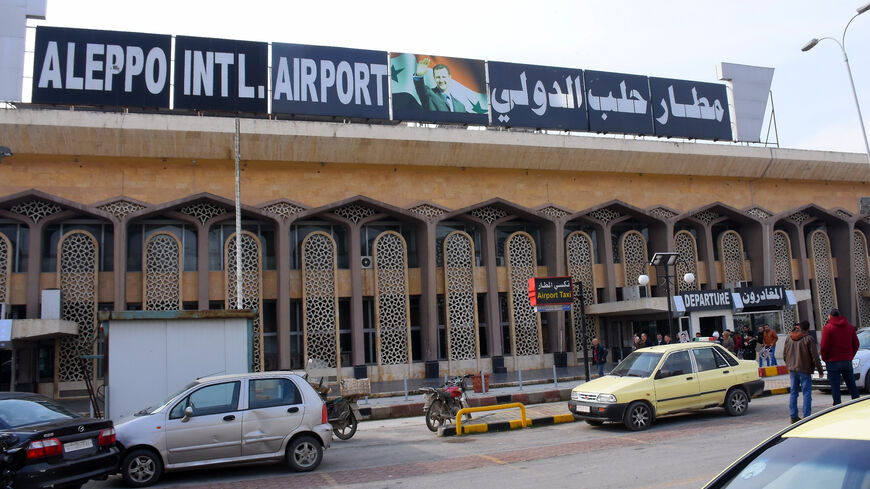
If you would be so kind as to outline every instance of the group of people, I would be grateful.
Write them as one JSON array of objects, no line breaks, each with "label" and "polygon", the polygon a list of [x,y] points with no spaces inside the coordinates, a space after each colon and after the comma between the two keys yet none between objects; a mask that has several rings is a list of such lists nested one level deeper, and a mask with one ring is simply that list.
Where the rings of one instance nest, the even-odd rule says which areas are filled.
[{"label": "group of people", "polygon": [[811,415],[812,391],[812,372],[817,370],[820,376],[825,376],[821,361],[825,362],[834,406],[841,403],[841,378],[845,383],[853,400],[859,398],[859,393],[854,378],[852,360],[860,347],[856,328],[841,315],[837,308],[830,310],[828,320],[822,331],[821,345],[817,346],[817,341],[809,333],[809,321],[804,321],[795,325],[795,329],[791,332],[784,345],[783,356],[789,371],[791,385],[789,406],[792,423],[800,420],[797,403],[799,394],[803,395],[802,413],[804,417]]},{"label": "group of people", "polygon": [[[734,333],[727,329],[720,335],[717,330],[712,333],[718,343],[741,359],[758,360],[759,367],[763,367],[765,362],[769,366],[777,366],[777,361],[775,356],[777,343],[779,336],[768,323],[758,327],[757,332],[753,333],[748,325],[743,326],[743,331]],[[697,332],[696,337],[701,335]]]}]

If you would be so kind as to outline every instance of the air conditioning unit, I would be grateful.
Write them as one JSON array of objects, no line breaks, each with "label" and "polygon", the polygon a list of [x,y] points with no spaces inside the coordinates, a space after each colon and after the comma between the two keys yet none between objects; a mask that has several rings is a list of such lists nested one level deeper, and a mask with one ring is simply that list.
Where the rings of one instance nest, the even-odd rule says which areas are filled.
[{"label": "air conditioning unit", "polygon": [[727,289],[734,290],[739,288],[748,287],[748,281],[734,281],[732,282],[727,282],[723,284],[723,288]]},{"label": "air conditioning unit", "polygon": [[373,260],[372,256],[361,256],[361,268],[366,269],[371,269],[373,266]]},{"label": "air conditioning unit", "polygon": [[647,288],[639,285],[634,285],[630,286],[622,287],[622,294],[623,300],[638,300],[647,297]]}]

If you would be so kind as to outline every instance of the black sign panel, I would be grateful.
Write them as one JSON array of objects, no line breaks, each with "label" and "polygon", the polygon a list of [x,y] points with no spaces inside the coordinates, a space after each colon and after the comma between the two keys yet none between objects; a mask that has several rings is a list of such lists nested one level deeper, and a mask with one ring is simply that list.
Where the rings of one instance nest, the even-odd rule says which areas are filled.
[{"label": "black sign panel", "polygon": [[530,301],[532,306],[561,305],[573,303],[573,290],[571,277],[546,277],[542,278],[533,278],[529,279],[529,289]]},{"label": "black sign panel", "polygon": [[487,62],[487,68],[489,77],[490,99],[493,125],[586,131],[588,127],[584,95],[582,70],[577,69],[559,68],[499,62]]},{"label": "black sign panel", "polygon": [[219,39],[177,36],[175,48],[174,107],[184,109],[231,111],[265,113],[267,109],[267,94],[268,48],[267,43]]},{"label": "black sign panel", "polygon": [[722,84],[708,83],[650,77],[649,81],[655,131],[656,136],[676,137],[719,140],[733,140],[726,87]]},{"label": "black sign panel", "polygon": [[427,122],[447,122],[486,125],[489,121],[485,61],[468,59],[405,53],[390,53],[390,87],[392,99],[393,119]]},{"label": "black sign panel", "polygon": [[33,103],[169,108],[169,68],[171,36],[162,35],[38,26],[36,33],[33,73],[32,98]]},{"label": "black sign panel", "polygon": [[387,52],[292,44],[272,43],[272,113],[279,113],[381,119],[389,119]]},{"label": "black sign panel", "polygon": [[730,290],[709,290],[705,291],[698,290],[694,291],[685,291],[680,293],[679,297],[682,299],[683,305],[686,311],[714,310],[721,309],[733,309],[733,302]]},{"label": "black sign panel", "polygon": [[740,295],[743,305],[748,308],[752,307],[771,306],[782,306],[787,304],[786,289],[781,286],[769,286],[767,287],[746,287],[736,289],[736,293]]},{"label": "black sign panel", "polygon": [[596,132],[613,132],[630,134],[653,135],[652,111],[648,80],[646,76],[585,70],[584,75],[589,118],[589,130]]}]

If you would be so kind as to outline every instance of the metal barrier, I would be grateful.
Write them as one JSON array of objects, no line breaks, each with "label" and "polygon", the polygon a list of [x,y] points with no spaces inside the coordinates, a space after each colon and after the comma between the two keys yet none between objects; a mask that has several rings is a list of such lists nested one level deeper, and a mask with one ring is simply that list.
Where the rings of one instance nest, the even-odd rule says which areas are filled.
[{"label": "metal barrier", "polygon": [[457,412],[456,421],[456,432],[457,436],[461,436],[463,434],[462,429],[462,416],[467,413],[476,412],[499,410],[515,408],[519,408],[521,412],[521,420],[515,420],[522,423],[522,427],[526,427],[531,426],[531,421],[527,419],[525,407],[523,403],[515,402],[516,403],[511,403],[487,406],[463,408]]}]

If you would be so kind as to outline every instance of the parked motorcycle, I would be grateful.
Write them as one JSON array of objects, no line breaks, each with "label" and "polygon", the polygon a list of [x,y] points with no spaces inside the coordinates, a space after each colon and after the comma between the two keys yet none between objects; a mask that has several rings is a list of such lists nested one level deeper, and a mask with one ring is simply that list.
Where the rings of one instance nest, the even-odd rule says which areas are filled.
[{"label": "parked motorcycle", "polygon": [[[439,388],[425,387],[421,389],[425,398],[424,411],[426,424],[429,430],[435,432],[446,423],[453,421],[460,409],[469,407],[466,394],[468,380],[472,375],[466,375],[448,378],[445,384]],[[465,414],[467,419],[471,418],[470,412]]]},{"label": "parked motorcycle", "polygon": [[357,430],[358,422],[361,417],[357,401],[361,397],[368,394],[370,387],[368,379],[342,379],[340,386],[343,395],[329,400],[328,395],[331,389],[328,385],[324,385],[323,377],[316,383],[309,379],[308,369],[322,368],[326,366],[311,358],[308,363],[308,368],[303,376],[318,393],[326,405],[328,422],[332,425],[335,436],[342,440],[347,440],[353,437]]}]

